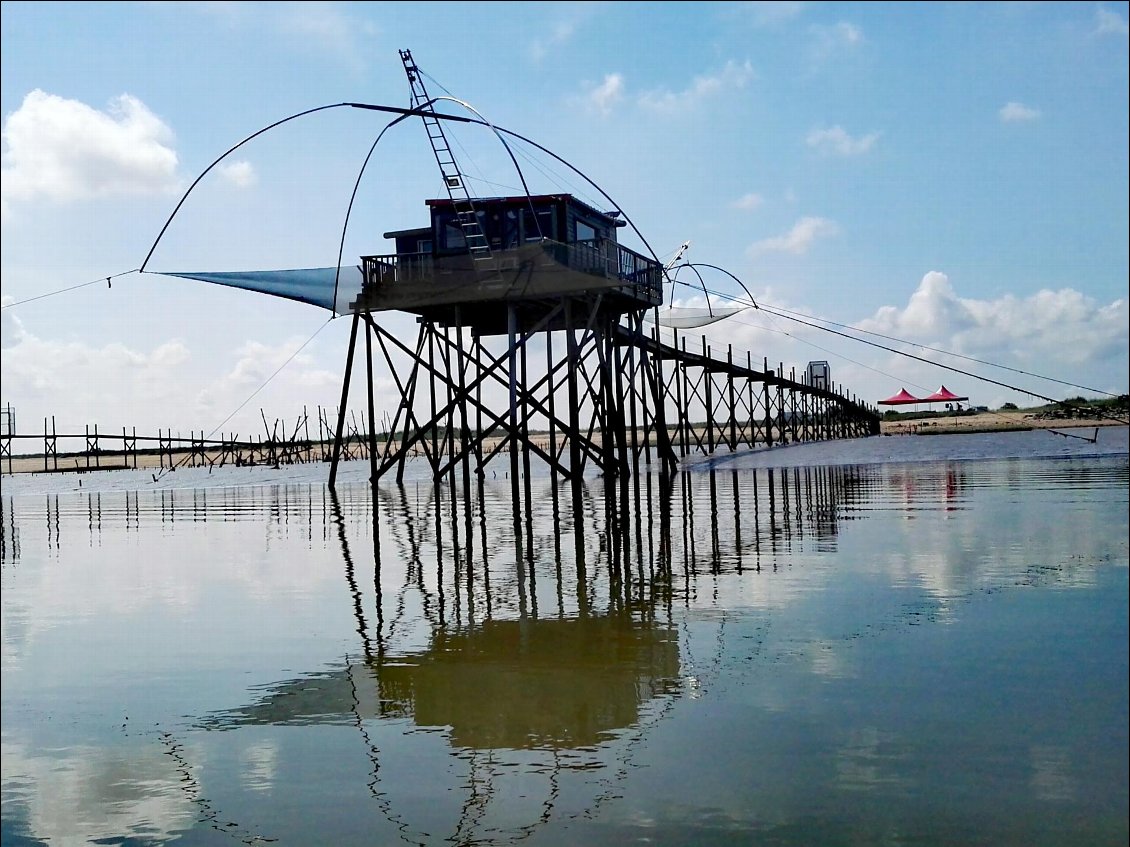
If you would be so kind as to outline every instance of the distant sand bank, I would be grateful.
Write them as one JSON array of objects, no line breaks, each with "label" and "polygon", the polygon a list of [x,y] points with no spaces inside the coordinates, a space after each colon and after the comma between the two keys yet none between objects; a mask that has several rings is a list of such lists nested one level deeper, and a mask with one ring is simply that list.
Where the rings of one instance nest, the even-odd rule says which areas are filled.
[{"label": "distant sand bank", "polygon": [[924,419],[881,421],[881,434],[889,435],[967,433],[976,431],[987,432],[1027,429],[1061,430],[1066,428],[1116,426],[1120,423],[1109,419],[1063,419],[1041,418],[1031,411],[991,411],[974,415],[942,416]]}]

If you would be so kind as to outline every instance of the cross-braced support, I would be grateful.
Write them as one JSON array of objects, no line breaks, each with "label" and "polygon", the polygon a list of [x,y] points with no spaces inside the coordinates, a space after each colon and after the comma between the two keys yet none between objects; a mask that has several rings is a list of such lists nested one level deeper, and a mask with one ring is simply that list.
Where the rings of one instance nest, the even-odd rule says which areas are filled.
[{"label": "cross-braced support", "polygon": [[[508,302],[505,336],[466,332],[460,308],[444,313],[444,321],[421,317],[413,346],[394,336],[365,309],[355,311],[330,474],[331,487],[335,484],[350,383],[358,350],[357,333],[363,330],[369,423],[368,436],[371,481],[377,481],[395,468],[397,481],[403,480],[408,457],[423,458],[436,481],[461,471],[465,485],[473,473],[529,477],[532,458],[541,462],[552,474],[567,479],[581,479],[591,466],[606,476],[628,475],[646,448],[648,459],[653,448],[666,467],[676,461],[664,417],[660,378],[653,359],[641,348],[623,343],[625,335],[640,334],[642,314],[621,315],[601,308],[601,294],[537,302]],[[396,387],[396,410],[379,433],[373,391],[376,354]],[[493,461],[506,455],[510,458],[506,471]]]},{"label": "cross-braced support", "polygon": [[[459,303],[434,315],[420,316],[414,344],[395,337],[363,306],[354,312],[330,473],[331,489],[335,483],[359,331],[363,331],[368,426],[367,449],[373,483],[395,470],[397,482],[403,482],[408,458],[422,458],[435,481],[461,474],[466,490],[472,474],[509,475],[518,494],[518,480],[531,475],[531,461],[537,461],[554,476],[579,481],[591,467],[608,478],[627,478],[634,467],[656,460],[666,472],[689,454],[878,434],[878,414],[843,394],[799,382],[782,367],[755,369],[749,352],[743,363],[730,346],[721,355],[702,338],[700,351],[677,335],[671,343],[661,341],[657,330],[643,331],[645,312],[605,309],[601,292],[544,299],[507,301],[497,307],[505,310],[505,321],[493,319],[485,332]],[[374,362],[378,354],[394,388],[395,412],[378,427]]]}]

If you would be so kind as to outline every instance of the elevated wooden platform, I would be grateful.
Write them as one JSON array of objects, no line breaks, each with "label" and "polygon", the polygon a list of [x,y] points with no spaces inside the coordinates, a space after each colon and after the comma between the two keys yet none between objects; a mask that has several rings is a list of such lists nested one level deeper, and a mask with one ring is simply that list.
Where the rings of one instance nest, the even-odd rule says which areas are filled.
[{"label": "elevated wooden platform", "polygon": [[[548,310],[566,296],[581,306],[574,318],[585,324],[594,311],[609,318],[662,304],[662,268],[657,262],[609,240],[563,243],[546,239],[493,253],[481,259],[469,254],[448,257],[425,253],[364,256],[361,261],[365,282],[360,296],[350,307],[355,311],[375,312],[393,310],[410,312],[440,326],[469,328],[474,335],[498,335],[508,331],[508,309],[516,307],[520,332],[541,321]],[[564,329],[564,324],[559,321],[543,328],[551,330]]]}]

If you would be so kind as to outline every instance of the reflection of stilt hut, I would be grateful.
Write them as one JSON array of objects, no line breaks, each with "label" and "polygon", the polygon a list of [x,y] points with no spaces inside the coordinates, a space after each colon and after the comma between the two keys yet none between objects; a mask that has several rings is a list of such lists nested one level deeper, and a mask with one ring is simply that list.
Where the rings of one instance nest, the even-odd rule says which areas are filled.
[{"label": "reflection of stilt hut", "polygon": [[610,733],[636,725],[642,704],[674,689],[679,670],[677,633],[669,629],[637,624],[623,617],[552,620],[494,621],[470,633],[450,635],[438,633],[431,651],[414,659],[373,668],[383,698],[408,705],[417,725],[451,727],[451,743],[472,748],[582,747],[597,744]]},{"label": "reflection of stilt hut", "polygon": [[360,718],[409,718],[420,727],[450,727],[452,745],[477,749],[578,748],[597,744],[613,733],[637,725],[644,703],[675,690],[680,666],[677,633],[668,628],[623,616],[490,621],[478,629],[457,633],[435,632],[429,649],[288,680],[271,687],[259,702],[210,718],[209,725],[219,728],[250,724],[334,723],[354,714]]}]

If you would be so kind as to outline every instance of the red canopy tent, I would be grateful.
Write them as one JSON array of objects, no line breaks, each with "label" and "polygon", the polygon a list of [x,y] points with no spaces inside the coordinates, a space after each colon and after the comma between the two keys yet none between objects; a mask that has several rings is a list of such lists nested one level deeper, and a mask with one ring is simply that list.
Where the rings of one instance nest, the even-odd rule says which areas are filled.
[{"label": "red canopy tent", "polygon": [[897,394],[887,399],[878,401],[878,405],[901,405],[916,404],[924,401],[908,393],[903,386]]},{"label": "red canopy tent", "polygon": [[938,390],[928,397],[924,398],[922,402],[926,402],[930,403],[937,402],[951,402],[968,401],[968,396],[959,396],[951,392],[943,384]]}]

